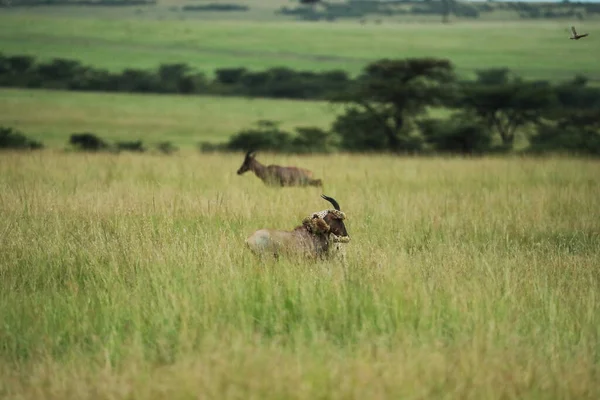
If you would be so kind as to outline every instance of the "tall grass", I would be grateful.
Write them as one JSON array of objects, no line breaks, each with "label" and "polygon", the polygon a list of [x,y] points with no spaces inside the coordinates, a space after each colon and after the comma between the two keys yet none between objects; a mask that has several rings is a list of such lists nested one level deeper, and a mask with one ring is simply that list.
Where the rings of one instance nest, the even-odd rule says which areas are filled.
[{"label": "tall grass", "polygon": [[329,207],[316,188],[267,188],[255,177],[234,175],[242,155],[199,155],[185,152],[179,156],[66,154],[46,151],[32,154],[1,154],[0,172],[0,398],[301,398],[597,398],[600,394],[599,347],[600,283],[600,166],[596,161],[559,158],[420,159],[366,156],[278,156],[263,154],[261,161],[305,166],[326,182],[323,192],[337,199],[348,216],[347,225],[352,240],[347,247],[347,266],[334,261],[314,263],[290,259],[261,263],[242,246],[245,236],[261,227],[293,228],[308,213]]}]

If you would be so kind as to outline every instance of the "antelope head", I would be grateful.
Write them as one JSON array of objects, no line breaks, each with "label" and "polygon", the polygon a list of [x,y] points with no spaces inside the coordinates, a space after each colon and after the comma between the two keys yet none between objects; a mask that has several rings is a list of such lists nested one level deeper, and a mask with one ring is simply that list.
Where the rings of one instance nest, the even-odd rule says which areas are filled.
[{"label": "antelope head", "polygon": [[323,210],[315,213],[303,220],[303,225],[312,233],[316,235],[328,235],[333,242],[341,242],[346,243],[350,241],[350,239],[344,223],[345,215],[340,209],[340,207],[336,200],[323,194],[321,197],[328,201],[333,205],[334,209]]},{"label": "antelope head", "polygon": [[251,163],[254,159],[255,155],[255,153],[253,150],[249,150],[246,154],[243,162],[239,169],[237,170],[237,174],[240,175],[250,170],[251,168]]}]

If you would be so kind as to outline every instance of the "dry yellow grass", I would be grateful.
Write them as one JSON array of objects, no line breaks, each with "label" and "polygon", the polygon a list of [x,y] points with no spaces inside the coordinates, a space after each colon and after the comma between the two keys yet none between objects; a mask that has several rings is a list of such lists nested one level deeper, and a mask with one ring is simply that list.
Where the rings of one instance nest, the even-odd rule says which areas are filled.
[{"label": "dry yellow grass", "polygon": [[47,151],[32,154],[2,153],[0,165],[0,397],[25,399],[276,398],[409,398],[499,399],[504,398],[599,398],[600,268],[600,165],[597,161],[562,158],[423,159],[367,156],[289,156],[259,155],[259,161],[307,166],[326,182],[323,192],[337,199],[348,217],[347,226],[353,241],[348,245],[346,268],[336,262],[308,263],[291,259],[262,264],[243,247],[243,238],[260,227],[293,228],[307,213],[329,207],[316,188],[267,188],[255,177],[234,175],[242,155],[208,155],[191,152],[169,157],[153,155],[69,154]]}]

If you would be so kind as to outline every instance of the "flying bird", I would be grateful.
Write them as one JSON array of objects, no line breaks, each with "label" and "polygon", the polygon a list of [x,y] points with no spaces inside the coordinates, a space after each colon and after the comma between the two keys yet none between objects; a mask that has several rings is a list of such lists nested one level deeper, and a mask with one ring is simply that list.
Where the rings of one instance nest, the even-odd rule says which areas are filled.
[{"label": "flying bird", "polygon": [[578,40],[581,38],[588,36],[588,33],[581,34],[577,34],[577,33],[574,26],[571,27],[572,34],[573,35],[569,38],[573,40]]}]

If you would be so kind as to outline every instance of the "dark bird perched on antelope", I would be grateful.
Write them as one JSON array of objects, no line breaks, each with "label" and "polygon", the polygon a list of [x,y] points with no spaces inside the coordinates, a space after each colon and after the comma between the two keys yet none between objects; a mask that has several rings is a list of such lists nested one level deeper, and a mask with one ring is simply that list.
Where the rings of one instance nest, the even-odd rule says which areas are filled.
[{"label": "dark bird perched on antelope", "polygon": [[265,184],[275,186],[322,186],[322,179],[313,179],[313,173],[305,169],[294,167],[284,167],[276,165],[271,165],[265,166],[255,159],[255,151],[248,151],[245,156],[243,163],[236,173],[240,175],[248,171],[254,172],[256,176],[260,178]]},{"label": "dark bird perched on antelope", "polygon": [[572,34],[570,38],[572,40],[578,40],[581,38],[588,36],[588,33],[581,34],[577,34],[576,30],[574,26],[572,26],[571,29]]},{"label": "dark bird perched on antelope", "polygon": [[246,239],[246,243],[252,252],[258,255],[274,255],[277,259],[281,254],[292,255],[300,255],[310,258],[316,259],[330,257],[339,252],[343,256],[340,245],[342,243],[348,243],[350,239],[343,221],[346,217],[336,200],[323,194],[321,197],[333,204],[334,209],[328,209],[316,212],[303,219],[302,224],[291,231],[271,229],[260,229]]}]

